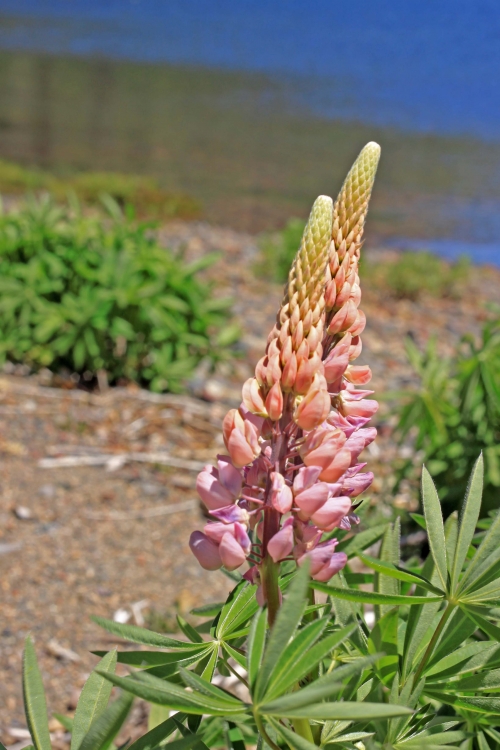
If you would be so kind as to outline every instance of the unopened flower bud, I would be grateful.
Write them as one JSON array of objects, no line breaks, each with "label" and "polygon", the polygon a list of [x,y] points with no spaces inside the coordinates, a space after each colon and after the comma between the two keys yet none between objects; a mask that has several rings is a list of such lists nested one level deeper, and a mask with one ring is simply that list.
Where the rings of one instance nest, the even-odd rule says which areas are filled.
[{"label": "unopened flower bud", "polygon": [[291,554],[294,545],[293,518],[289,518],[282,527],[270,540],[267,547],[267,550],[274,562],[278,562]]},{"label": "unopened flower bud", "polygon": [[366,325],[366,315],[362,310],[358,310],[356,318],[354,322],[349,329],[352,336],[357,336],[361,334],[364,330]]},{"label": "unopened flower bud", "polygon": [[351,383],[355,385],[366,385],[371,379],[372,375],[370,367],[367,365],[358,365],[360,366],[349,365],[344,373],[344,377]]},{"label": "unopened flower bud", "polygon": [[272,483],[271,498],[271,502],[273,506],[279,513],[284,514],[289,512],[292,506],[293,500],[293,496],[291,488],[286,484],[285,479],[279,472],[271,472],[270,476]]},{"label": "unopened flower bud", "polygon": [[250,463],[259,455],[261,450],[258,441],[258,433],[254,424],[247,418],[243,418],[237,409],[231,409],[227,414],[223,422],[223,433],[226,447],[231,457],[233,463],[236,467],[240,468]]},{"label": "unopened flower bud", "polygon": [[283,370],[281,382],[282,388],[285,393],[290,392],[294,387],[296,377],[297,373],[297,359],[296,354],[292,352],[285,365]]},{"label": "unopened flower bud", "polygon": [[352,326],[356,319],[358,311],[356,306],[353,301],[349,299],[346,303],[333,317],[328,327],[327,331],[329,335],[335,335],[343,331],[347,331]]},{"label": "unopened flower bud", "polygon": [[279,382],[276,382],[271,388],[266,398],[265,405],[266,410],[269,417],[272,421],[277,421],[281,418],[283,411],[283,394]]}]

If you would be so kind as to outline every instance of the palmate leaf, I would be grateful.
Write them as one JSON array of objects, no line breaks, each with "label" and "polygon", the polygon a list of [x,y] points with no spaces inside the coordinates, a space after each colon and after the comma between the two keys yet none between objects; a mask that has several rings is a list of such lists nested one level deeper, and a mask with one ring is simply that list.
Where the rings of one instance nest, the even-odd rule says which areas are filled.
[{"label": "palmate leaf", "polygon": [[289,588],[283,604],[279,611],[271,632],[264,654],[259,672],[255,683],[254,696],[255,702],[259,702],[265,694],[271,676],[277,663],[300,622],[306,603],[306,597],[309,581],[309,566],[306,564],[300,567]]},{"label": "palmate leaf", "polygon": [[44,689],[35,651],[30,636],[25,639],[25,647],[23,655],[23,694],[26,718],[35,750],[51,750],[51,744],[48,724],[47,711]]},{"label": "palmate leaf", "polygon": [[234,633],[242,625],[252,618],[258,608],[255,594],[258,587],[242,580],[231,593],[221,610],[217,620],[215,633],[219,640],[223,639]]},{"label": "palmate leaf", "polygon": [[437,492],[431,477],[427,469],[423,466],[422,477],[422,499],[428,534],[429,544],[439,578],[443,589],[447,590],[448,582],[448,578],[446,548],[446,544],[441,506]]},{"label": "palmate leaf", "polygon": [[498,722],[500,719],[500,698],[492,697],[473,697],[458,695],[451,695],[443,691],[439,691],[426,689],[425,692],[428,697],[446,704],[475,713],[484,714],[494,714],[497,718]]},{"label": "palmate leaf", "polygon": [[412,710],[403,706],[379,703],[343,701],[339,702],[326,702],[287,710],[284,714],[273,711],[272,716],[294,719],[325,720],[339,720],[360,721],[381,720],[413,714]]},{"label": "palmate leaf", "polygon": [[205,642],[201,644],[186,642],[171,638],[154,632],[144,628],[132,625],[118,623],[101,617],[93,616],[92,620],[109,632],[131,642],[138,643],[145,645],[181,651],[190,651],[202,650],[207,647]]},{"label": "palmate leaf", "polygon": [[459,730],[453,731],[432,733],[422,732],[414,734],[409,737],[394,744],[394,748],[398,750],[404,750],[405,748],[417,750],[433,750],[433,748],[439,748],[448,746],[456,743],[460,743],[467,738],[467,734]]},{"label": "palmate leaf", "polygon": [[313,580],[310,585],[314,589],[338,598],[353,602],[383,605],[405,605],[414,606],[420,604],[425,604],[435,602],[441,602],[444,597],[432,596],[415,596],[393,595],[386,595],[373,592],[368,592],[355,589],[341,588],[336,587]]},{"label": "palmate leaf", "polygon": [[271,717],[268,717],[267,719],[277,734],[281,736],[292,750],[314,750],[317,746],[313,743],[307,740],[297,733],[293,731],[283,724],[275,720]]},{"label": "palmate leaf", "polygon": [[166,705],[175,710],[190,714],[201,715],[205,714],[217,716],[224,716],[245,713],[245,707],[244,703],[212,685],[218,697],[208,696],[197,691],[189,692],[182,687],[144,672],[139,672],[127,677],[120,677],[116,675],[103,674],[107,679],[114,684],[147,701],[161,705]]},{"label": "palmate leaf", "polygon": [[475,532],[476,526],[479,516],[481,505],[483,483],[484,467],[483,457],[480,455],[476,462],[473,469],[460,515],[458,536],[451,574],[451,584],[452,590],[455,590],[461,572],[471,543]]},{"label": "palmate leaf", "polygon": [[94,750],[98,748],[101,750],[108,748],[121,729],[131,709],[134,698],[134,696],[128,693],[122,693],[117,700],[110,704],[104,712],[94,721],[86,735],[83,737],[78,750]]},{"label": "palmate leaf", "polygon": [[307,626],[297,635],[285,650],[274,671],[265,693],[264,700],[269,701],[289,690],[315,668],[333,649],[337,647],[354,632],[356,626],[350,625],[321,639],[311,647],[305,646],[304,641],[301,637],[306,628],[312,630],[312,626],[322,621],[316,621]]},{"label": "palmate leaf", "polygon": [[282,717],[292,716],[291,711],[302,710],[303,707],[313,705],[339,691],[343,689],[343,680],[354,675],[359,674],[372,665],[380,655],[373,656],[357,659],[351,663],[340,666],[303,688],[258,706],[259,713],[284,716]]},{"label": "palmate leaf", "polygon": [[[94,670],[90,675],[83,688],[76,709],[72,727],[71,750],[78,750],[83,739],[89,730],[92,724],[106,709],[111,694],[112,684]],[[103,657],[96,668],[102,671],[114,673],[117,661],[116,649]]]}]

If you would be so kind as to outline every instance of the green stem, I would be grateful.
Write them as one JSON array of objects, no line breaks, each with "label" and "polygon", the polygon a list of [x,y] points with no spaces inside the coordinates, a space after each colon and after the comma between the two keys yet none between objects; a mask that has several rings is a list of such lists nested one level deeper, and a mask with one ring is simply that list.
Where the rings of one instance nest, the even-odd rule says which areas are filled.
[{"label": "green stem", "polygon": [[292,724],[294,728],[296,733],[314,745],[315,743],[310,724],[308,720],[303,718],[301,719],[292,719]]},{"label": "green stem", "polygon": [[448,602],[447,606],[424,654],[414,678],[414,686],[416,686],[428,661],[432,654],[435,646],[442,632],[444,627],[455,607],[455,603]]},{"label": "green stem", "polygon": [[282,750],[269,736],[263,724],[261,717],[256,713],[254,716],[257,727],[261,736],[272,750]]}]

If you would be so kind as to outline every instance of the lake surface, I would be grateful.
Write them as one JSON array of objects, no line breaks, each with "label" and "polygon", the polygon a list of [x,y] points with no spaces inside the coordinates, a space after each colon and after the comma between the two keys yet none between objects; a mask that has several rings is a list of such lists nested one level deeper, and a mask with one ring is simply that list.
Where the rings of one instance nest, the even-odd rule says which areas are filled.
[{"label": "lake surface", "polygon": [[186,0],[182,2],[111,0],[0,0],[0,156],[57,170],[103,169],[154,174],[169,189],[187,191],[202,200],[207,218],[252,230],[281,225],[290,215],[304,215],[317,193],[335,194],[352,158],[367,140],[379,140],[384,152],[370,221],[372,238],[419,247],[427,246],[450,257],[465,252],[483,262],[500,262],[500,11],[497,2],[480,0],[354,1],[345,4],[314,0],[306,5],[298,0],[241,0]]}]

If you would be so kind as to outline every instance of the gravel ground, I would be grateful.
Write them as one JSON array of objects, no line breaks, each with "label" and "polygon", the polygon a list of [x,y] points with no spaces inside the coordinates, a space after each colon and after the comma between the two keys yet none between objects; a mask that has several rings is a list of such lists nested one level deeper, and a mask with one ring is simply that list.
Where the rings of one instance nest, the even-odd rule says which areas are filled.
[{"label": "gravel ground", "polygon": [[[174,630],[176,612],[187,614],[195,602],[219,601],[231,587],[224,575],[202,571],[188,552],[187,540],[191,530],[203,522],[194,489],[196,471],[221,450],[220,424],[227,407],[237,403],[241,384],[262,352],[282,293],[279,287],[254,275],[257,247],[254,237],[200,223],[172,223],[163,230],[163,239],[169,246],[183,246],[189,258],[214,249],[222,251],[222,259],[207,275],[218,280],[218,293],[235,297],[234,311],[242,326],[241,358],[233,368],[223,364],[215,374],[207,375],[202,366],[190,384],[190,396],[152,395],[133,387],[92,394],[67,388],[49,387],[47,374],[19,377],[20,370],[0,376],[0,741],[18,749],[27,744],[21,694],[21,655],[24,636],[30,632],[34,638],[48,697],[49,712],[71,713],[83,683],[96,660],[89,650],[109,648],[117,642],[92,623],[90,616],[129,617],[129,621]],[[421,342],[436,332],[443,353],[466,331],[476,331],[485,315],[483,302],[498,295],[499,272],[491,270],[474,274],[467,294],[460,301],[428,299],[420,302],[394,301],[375,289],[364,289],[364,309],[368,318],[362,359],[372,366],[376,393],[407,387],[413,379],[403,352],[403,337],[409,334]],[[387,492],[390,481],[390,463],[399,450],[391,440],[391,421],[385,406],[378,418],[380,437],[367,459],[377,476],[371,502],[383,513],[391,513]],[[133,737],[144,725],[146,708],[138,702],[126,731]],[[414,509],[415,499],[404,492],[394,500],[397,507]],[[53,719],[54,747],[66,746],[61,726]]]}]

